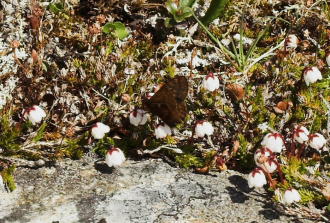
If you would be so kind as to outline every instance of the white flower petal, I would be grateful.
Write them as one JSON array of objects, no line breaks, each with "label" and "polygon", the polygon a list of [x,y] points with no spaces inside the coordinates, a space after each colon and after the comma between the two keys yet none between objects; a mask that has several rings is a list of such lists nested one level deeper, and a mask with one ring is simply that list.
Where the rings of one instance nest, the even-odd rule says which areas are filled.
[{"label": "white flower petal", "polygon": [[219,81],[218,77],[215,76],[211,73],[205,77],[202,84],[205,89],[212,92],[213,91],[219,88],[220,84],[219,86]]},{"label": "white flower petal", "polygon": [[40,107],[36,105],[33,106],[23,111],[23,115],[25,119],[27,119],[34,125],[42,121],[43,118],[46,117],[46,114],[44,110]]},{"label": "white flower petal", "polygon": [[197,137],[204,137],[206,135],[212,135],[214,131],[214,129],[211,123],[210,123],[206,121],[198,121],[195,128],[195,133]]}]

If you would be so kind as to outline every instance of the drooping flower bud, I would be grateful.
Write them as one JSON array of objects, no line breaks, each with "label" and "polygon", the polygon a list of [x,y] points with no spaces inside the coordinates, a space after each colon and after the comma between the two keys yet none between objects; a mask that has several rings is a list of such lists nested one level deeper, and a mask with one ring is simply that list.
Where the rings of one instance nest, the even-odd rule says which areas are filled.
[{"label": "drooping flower bud", "polygon": [[143,125],[147,122],[148,118],[148,114],[143,110],[142,109],[138,109],[133,111],[130,113],[129,119],[131,124],[135,126],[142,125]]},{"label": "drooping flower bud", "polygon": [[293,48],[293,49],[297,47],[298,45],[298,41],[299,41],[296,35],[292,34],[288,35],[288,36],[285,41],[286,41],[286,46],[289,48]]},{"label": "drooping flower bud", "polygon": [[274,154],[270,149],[266,147],[262,147],[262,148],[256,150],[254,156],[254,158],[256,165],[260,167],[260,166],[264,165],[264,164],[269,158],[270,157],[274,155]]},{"label": "drooping flower bud", "polygon": [[308,139],[309,131],[303,126],[297,126],[294,130],[293,135],[294,133],[293,137],[295,141],[302,144],[306,142],[309,138]]}]

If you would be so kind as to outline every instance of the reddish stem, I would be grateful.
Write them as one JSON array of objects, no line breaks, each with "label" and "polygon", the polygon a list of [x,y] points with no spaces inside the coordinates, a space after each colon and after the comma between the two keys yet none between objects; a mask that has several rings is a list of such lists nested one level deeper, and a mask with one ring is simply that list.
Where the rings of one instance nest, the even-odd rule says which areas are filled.
[{"label": "reddish stem", "polygon": [[268,180],[268,184],[269,182],[270,187],[275,188],[277,181],[272,178],[271,174],[262,167],[259,169],[261,169],[267,178]]},{"label": "reddish stem", "polygon": [[281,167],[279,163],[275,158],[274,161],[275,162],[277,166],[277,170],[280,178],[281,183],[284,184],[286,181],[285,177],[281,169]]},{"label": "reddish stem", "polygon": [[291,138],[291,142],[290,149],[288,151],[288,156],[289,158],[295,155],[296,145],[295,147],[294,138],[294,133],[293,133]]},{"label": "reddish stem", "polygon": [[297,156],[298,159],[300,159],[302,154],[304,153],[306,146],[305,142],[304,144],[302,144],[298,151]]}]

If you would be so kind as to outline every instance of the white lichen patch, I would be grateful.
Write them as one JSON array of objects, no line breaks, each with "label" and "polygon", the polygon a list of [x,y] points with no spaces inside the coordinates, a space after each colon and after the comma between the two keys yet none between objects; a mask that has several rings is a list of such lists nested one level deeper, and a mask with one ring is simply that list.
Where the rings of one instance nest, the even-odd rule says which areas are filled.
[{"label": "white lichen patch", "polygon": [[0,109],[2,109],[5,104],[12,99],[12,93],[16,86],[18,79],[19,78],[14,77],[10,77],[4,84],[0,84]]},{"label": "white lichen patch", "polygon": [[[0,31],[0,68],[0,76],[10,73],[16,73],[19,65],[15,60],[17,59],[24,60],[27,58],[27,54],[25,44],[30,41],[27,35],[24,31],[27,27],[28,23],[25,16],[26,11],[29,9],[29,5],[30,1],[26,0],[19,0],[21,1],[14,0],[12,1],[4,0],[0,3],[4,10],[5,14]],[[19,46],[14,50],[11,44],[14,41],[19,41]]]}]

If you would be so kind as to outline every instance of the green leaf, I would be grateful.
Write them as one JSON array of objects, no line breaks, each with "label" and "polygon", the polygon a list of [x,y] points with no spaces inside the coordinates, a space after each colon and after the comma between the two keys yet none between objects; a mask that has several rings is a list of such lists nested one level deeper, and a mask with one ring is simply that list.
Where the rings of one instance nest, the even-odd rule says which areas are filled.
[{"label": "green leaf", "polygon": [[168,0],[165,4],[167,9],[170,14],[172,14],[176,22],[181,22],[192,15],[192,10],[191,8],[192,6],[195,2],[195,0],[181,0],[178,7],[177,3],[171,0]]},{"label": "green leaf", "polygon": [[121,40],[128,36],[129,33],[128,32],[124,24],[120,22],[109,22],[103,26],[103,32],[107,34],[113,34],[113,35]]},{"label": "green leaf", "polygon": [[12,191],[16,189],[16,187],[15,180],[13,175],[15,171],[16,167],[13,165],[12,165],[0,172],[0,176],[1,175],[6,186],[9,190],[10,191]]},{"label": "green leaf", "polygon": [[52,13],[56,14],[60,13],[63,9],[63,5],[60,3],[52,3],[49,5],[49,9]]},{"label": "green leaf", "polygon": [[167,9],[170,14],[175,15],[177,13],[178,9],[178,8],[177,4],[170,0],[166,2],[165,5]]},{"label": "green leaf", "polygon": [[208,26],[209,24],[210,23],[217,18],[223,15],[227,5],[229,2],[229,0],[212,0],[209,7],[206,12],[204,17],[200,20],[202,21],[204,25]]},{"label": "green leaf", "polygon": [[37,142],[41,140],[44,136],[45,130],[47,126],[47,123],[45,122],[43,122],[41,126],[39,128],[36,135],[33,139],[32,141]]}]

